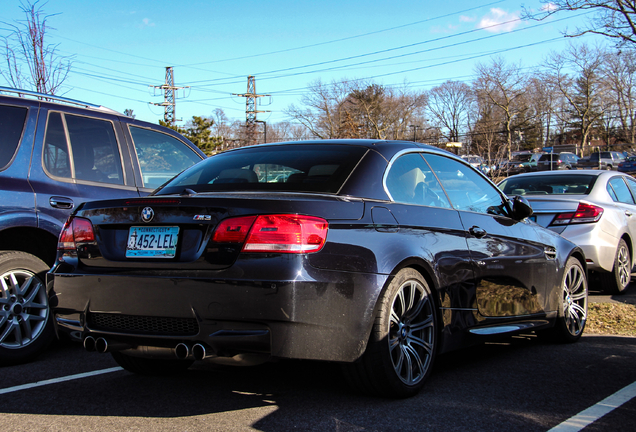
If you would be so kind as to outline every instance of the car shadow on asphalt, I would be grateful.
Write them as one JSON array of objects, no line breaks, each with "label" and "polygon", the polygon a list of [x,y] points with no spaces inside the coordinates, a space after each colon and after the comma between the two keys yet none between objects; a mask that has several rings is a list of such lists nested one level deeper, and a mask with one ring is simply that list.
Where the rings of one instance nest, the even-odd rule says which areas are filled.
[{"label": "car shadow on asphalt", "polygon": [[[256,418],[243,426],[265,431],[277,431],[291,429],[325,431],[391,430],[400,425],[400,430],[421,430],[422,420],[427,422],[426,430],[449,430],[443,425],[470,424],[472,417],[488,412],[483,428],[495,430],[505,421],[508,426],[518,421],[523,430],[545,430],[551,425],[539,424],[530,427],[523,411],[552,412],[555,401],[573,401],[573,395],[584,397],[580,389],[615,383],[617,387],[636,380],[636,371],[623,363],[630,363],[636,355],[636,338],[624,338],[589,336],[574,344],[543,344],[532,337],[518,337],[464,349],[437,357],[432,375],[421,393],[410,399],[394,400],[358,395],[347,388],[338,364],[319,362],[290,360],[243,368],[198,364],[181,374],[167,377],[144,377],[121,371],[0,395],[0,412],[41,415],[155,418],[172,419],[196,416],[238,416],[237,410],[255,409]],[[67,365],[71,357],[90,370],[115,366],[110,356],[88,353],[75,345],[61,345],[35,364],[39,369]],[[4,371],[19,373],[30,366],[21,365]],[[422,411],[435,414],[423,420]]]},{"label": "car shadow on asphalt", "polygon": [[[631,282],[623,293],[614,295],[610,295],[593,286],[589,288],[589,303],[620,303],[636,305],[636,282]],[[636,281],[636,274],[632,274],[632,281]]]}]

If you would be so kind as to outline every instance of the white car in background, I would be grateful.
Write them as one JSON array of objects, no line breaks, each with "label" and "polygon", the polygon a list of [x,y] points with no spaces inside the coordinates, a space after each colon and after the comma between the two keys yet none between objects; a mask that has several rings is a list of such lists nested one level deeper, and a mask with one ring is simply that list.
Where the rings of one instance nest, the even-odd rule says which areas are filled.
[{"label": "white car in background", "polygon": [[540,225],[556,232],[579,246],[584,250],[589,271],[595,273],[598,278],[590,277],[590,284],[597,280],[603,290],[615,294],[622,293],[631,281],[631,273],[634,263],[634,248],[636,240],[636,179],[629,175],[613,171],[591,170],[574,170],[572,171],[548,171],[520,174],[508,178],[499,183],[501,190],[509,196],[521,195],[529,201],[535,213],[530,217]]}]

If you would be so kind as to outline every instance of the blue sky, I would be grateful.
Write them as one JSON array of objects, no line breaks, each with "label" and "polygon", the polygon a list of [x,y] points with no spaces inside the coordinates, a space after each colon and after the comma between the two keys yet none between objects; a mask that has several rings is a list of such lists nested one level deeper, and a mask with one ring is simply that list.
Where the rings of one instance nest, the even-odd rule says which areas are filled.
[{"label": "blue sky", "polygon": [[[272,95],[259,99],[258,109],[271,111],[258,114],[258,119],[269,123],[288,120],[283,111],[291,104],[298,105],[309,84],[318,79],[328,83],[334,80],[370,78],[376,83],[389,86],[406,83],[414,90],[425,90],[449,80],[472,81],[476,62],[488,62],[491,56],[498,55],[529,68],[539,65],[550,51],[561,51],[571,39],[562,38],[561,31],[585,24],[588,15],[562,14],[540,22],[520,20],[522,7],[538,11],[543,5],[540,1],[492,0],[419,1],[359,0],[294,1],[290,0],[251,1],[242,0],[222,1],[107,0],[48,0],[43,9],[50,15],[48,42],[58,44],[59,55],[74,55],[72,72],[65,82],[64,96],[103,105],[121,112],[132,108],[137,118],[155,123],[163,117],[163,108],[148,103],[163,101],[162,93],[149,87],[165,83],[165,66],[174,67],[175,85],[191,87],[177,92],[176,117],[184,123],[194,115],[210,116],[216,108],[222,108],[230,119],[245,120],[245,98],[231,95],[247,92],[247,75],[256,76],[256,93]],[[2,22],[24,19],[19,0],[2,0]],[[586,36],[587,43],[601,39]],[[0,76],[0,86],[8,84]]]}]

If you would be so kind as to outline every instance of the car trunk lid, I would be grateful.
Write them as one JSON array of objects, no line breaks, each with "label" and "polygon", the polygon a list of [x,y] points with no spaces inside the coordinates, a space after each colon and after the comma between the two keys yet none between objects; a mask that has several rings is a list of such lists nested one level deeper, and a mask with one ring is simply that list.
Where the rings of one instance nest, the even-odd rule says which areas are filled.
[{"label": "car trunk lid", "polygon": [[[212,270],[226,268],[232,265],[242,252],[243,243],[223,242],[214,241],[214,232],[219,225],[230,218],[276,214],[289,215],[310,215],[328,220],[358,220],[363,216],[365,203],[361,200],[314,194],[295,194],[215,193],[190,196],[161,196],[103,202],[98,207],[88,203],[76,213],[76,217],[89,219],[94,229],[94,241],[78,246],[77,252],[80,263],[87,269],[91,267],[113,267],[135,269],[155,269]],[[225,229],[237,229],[233,225]]]}]

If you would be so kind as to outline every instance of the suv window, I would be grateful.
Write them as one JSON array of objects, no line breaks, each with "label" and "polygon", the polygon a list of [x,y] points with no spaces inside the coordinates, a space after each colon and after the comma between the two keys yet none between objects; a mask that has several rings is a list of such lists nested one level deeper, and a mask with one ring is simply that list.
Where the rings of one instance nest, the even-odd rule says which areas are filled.
[{"label": "suv window", "polygon": [[0,169],[4,168],[11,160],[16,150],[21,137],[24,126],[27,113],[27,109],[22,107],[6,106],[0,106]]},{"label": "suv window", "polygon": [[154,189],[161,185],[187,168],[202,160],[198,155],[184,143],[169,135],[148,129],[131,126],[129,127],[137,155],[142,176],[143,187]]},{"label": "suv window", "polygon": [[[123,185],[124,183],[121,159],[113,125],[110,121],[53,112],[49,114],[44,150],[44,165],[47,171],[54,176],[72,178],[79,180],[92,181]],[[72,156],[73,163],[69,164],[70,156]],[[70,142],[70,148],[67,142],[67,135]]]}]

